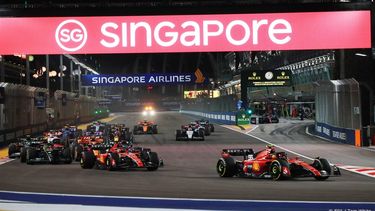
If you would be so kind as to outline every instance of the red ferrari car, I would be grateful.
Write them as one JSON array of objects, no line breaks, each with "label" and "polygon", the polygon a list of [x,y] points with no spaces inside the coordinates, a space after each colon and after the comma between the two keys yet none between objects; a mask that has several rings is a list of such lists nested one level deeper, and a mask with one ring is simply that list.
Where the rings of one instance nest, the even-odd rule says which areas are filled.
[{"label": "red ferrari car", "polygon": [[81,153],[89,148],[93,145],[99,145],[104,143],[104,137],[102,136],[93,136],[89,134],[84,135],[86,136],[82,136],[77,139],[77,141],[72,143],[70,147],[71,148],[72,156],[73,160],[78,161],[80,161],[81,157]]},{"label": "red ferrari car", "polygon": [[82,154],[80,163],[82,168],[92,168],[95,166],[101,169],[114,170],[122,168],[126,169],[135,168],[145,168],[150,171],[153,171],[159,169],[157,168],[163,165],[162,160],[159,160],[157,153],[153,152],[149,149],[138,147],[133,147],[123,144],[119,142],[114,144],[111,146],[105,144],[92,146],[91,150],[83,151]]},{"label": "red ferrari car", "polygon": [[[304,162],[297,157],[293,158],[288,158],[285,152],[275,152],[275,147],[270,144],[267,148],[256,153],[251,149],[224,149],[222,152],[222,156],[217,163],[217,171],[220,177],[230,177],[237,176],[259,178],[271,178],[275,180],[299,177],[313,177],[318,180],[325,180],[332,176],[337,176],[341,175],[339,170],[335,165],[331,165],[326,159],[317,157],[312,164]],[[243,160],[235,160],[232,156],[243,156]]]}]

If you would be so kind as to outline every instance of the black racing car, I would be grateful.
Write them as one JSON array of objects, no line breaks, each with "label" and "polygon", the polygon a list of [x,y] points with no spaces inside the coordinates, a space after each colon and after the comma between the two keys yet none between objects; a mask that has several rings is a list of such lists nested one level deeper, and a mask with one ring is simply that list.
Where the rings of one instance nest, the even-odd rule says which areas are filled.
[{"label": "black racing car", "polygon": [[23,147],[25,154],[21,153],[21,162],[26,162],[27,164],[40,163],[48,163],[55,164],[63,162],[63,163],[70,164],[72,160],[69,144],[68,142],[58,138],[55,138],[47,142],[39,142],[41,141],[34,142],[30,142],[28,146]]},{"label": "black racing car", "polygon": [[16,158],[21,157],[21,160],[25,161],[26,153],[25,147],[27,147],[33,144],[39,143],[41,144],[47,142],[47,139],[43,136],[36,137],[32,137],[29,135],[26,136],[18,139],[17,142],[11,143],[9,144],[8,149],[8,157],[11,158]]}]

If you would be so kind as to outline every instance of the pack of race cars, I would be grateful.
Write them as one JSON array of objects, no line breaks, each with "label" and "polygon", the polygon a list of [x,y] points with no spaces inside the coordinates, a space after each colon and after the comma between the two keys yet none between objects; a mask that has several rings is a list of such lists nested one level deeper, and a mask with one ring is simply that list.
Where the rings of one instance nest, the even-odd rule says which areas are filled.
[{"label": "pack of race cars", "polygon": [[26,162],[27,164],[42,163],[49,163],[54,164],[61,163],[70,164],[74,160],[79,161],[82,168],[86,169],[95,167],[101,169],[115,170],[121,168],[129,169],[134,168],[144,168],[150,171],[156,170],[163,165],[163,161],[159,158],[157,153],[147,148],[133,147],[134,139],[133,133],[123,124],[107,124],[100,122],[95,122],[87,126],[85,133],[73,126],[66,126],[59,130],[53,130],[46,132],[39,136],[35,137],[27,136],[19,139],[18,142],[11,143],[8,148],[8,154],[10,158],[14,158],[19,157],[21,162]]},{"label": "pack of race cars", "polygon": [[[14,158],[19,157],[21,162],[29,164],[40,163],[48,163],[55,164],[62,163],[69,164],[74,161],[78,161],[82,169],[89,169],[93,168],[110,170],[139,168],[154,171],[165,164],[159,157],[157,153],[148,148],[138,147],[133,146],[135,134],[158,134],[157,125],[153,122],[144,120],[135,125],[132,131],[123,124],[108,124],[100,122],[95,122],[87,126],[85,133],[74,126],[67,125],[60,130],[52,130],[44,133],[40,136],[35,137],[27,136],[9,145],[9,158]],[[299,177],[313,177],[317,180],[325,180],[332,176],[341,176],[339,168],[329,163],[326,159],[317,157],[312,163],[308,163],[296,157],[290,159],[285,152],[276,152],[274,146],[268,145],[266,149],[256,152],[251,149],[223,149],[219,160],[216,165],[216,171],[220,177],[233,177],[270,178],[277,180]],[[181,126],[181,128],[176,130],[176,141],[205,140],[205,136],[208,136],[215,131],[214,125],[207,120],[200,119]],[[239,155],[242,159],[236,159]]]}]

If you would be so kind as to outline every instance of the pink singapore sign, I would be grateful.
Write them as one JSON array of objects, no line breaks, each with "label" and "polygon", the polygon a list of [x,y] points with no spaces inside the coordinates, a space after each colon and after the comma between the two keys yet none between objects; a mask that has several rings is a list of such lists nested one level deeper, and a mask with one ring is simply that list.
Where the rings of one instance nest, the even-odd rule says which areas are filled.
[{"label": "pink singapore sign", "polygon": [[315,12],[293,13],[204,15],[147,16],[72,17],[7,18],[0,18],[0,54],[60,54],[64,53],[75,54],[140,53],[173,52],[208,52],[231,51],[270,50],[334,49],[365,48],[371,48],[371,20],[370,11],[342,11],[338,12]]}]

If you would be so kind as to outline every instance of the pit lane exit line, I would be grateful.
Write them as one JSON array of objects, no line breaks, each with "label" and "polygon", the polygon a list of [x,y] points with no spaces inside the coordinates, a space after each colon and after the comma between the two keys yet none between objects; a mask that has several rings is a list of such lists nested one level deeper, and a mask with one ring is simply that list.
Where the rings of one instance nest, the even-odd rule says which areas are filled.
[{"label": "pit lane exit line", "polygon": [[291,153],[304,158],[312,161],[315,159],[309,157],[293,151],[285,148],[276,144],[270,142],[260,138],[250,134],[248,134],[252,131],[250,131],[246,133],[238,131],[228,126],[224,125],[219,125],[225,128],[229,129],[233,131],[239,132],[246,135],[259,140],[260,141],[261,141],[267,144],[271,144],[278,148],[282,149],[283,150]]}]

